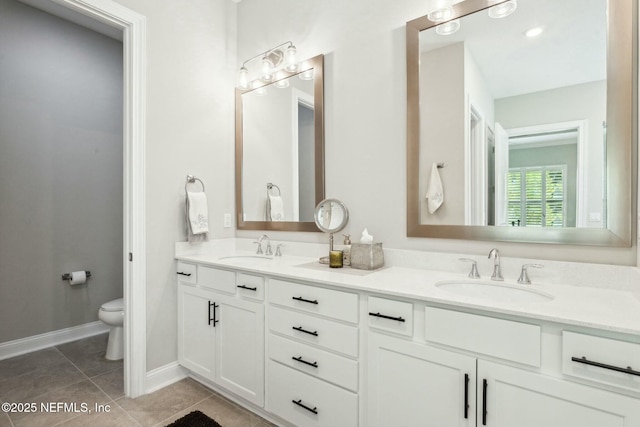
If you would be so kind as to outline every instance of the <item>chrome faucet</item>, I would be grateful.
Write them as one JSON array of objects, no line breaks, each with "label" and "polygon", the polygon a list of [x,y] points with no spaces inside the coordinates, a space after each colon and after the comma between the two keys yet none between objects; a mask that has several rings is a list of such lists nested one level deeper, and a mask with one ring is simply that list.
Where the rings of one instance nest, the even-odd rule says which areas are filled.
[{"label": "chrome faucet", "polygon": [[491,277],[491,280],[499,281],[503,281],[504,279],[501,272],[500,258],[499,251],[497,248],[493,248],[489,253],[488,258],[491,259],[493,255],[494,262],[494,266],[493,273]]},{"label": "chrome faucet", "polygon": [[257,249],[256,254],[263,254],[262,245],[262,241],[266,239],[267,241],[267,245],[264,254],[268,256],[273,255],[270,239],[268,235],[264,234],[260,236],[256,242],[253,242],[258,244],[258,248]]},{"label": "chrome faucet", "polygon": [[480,277],[479,273],[477,269],[477,263],[475,260],[468,258],[459,258],[459,261],[468,262],[472,263],[471,264],[471,269],[469,274],[468,275],[469,278],[479,279]]},{"label": "chrome faucet", "polygon": [[517,282],[520,284],[531,284],[531,281],[528,275],[528,269],[529,267],[538,268],[543,268],[543,264],[523,264],[520,276]]}]

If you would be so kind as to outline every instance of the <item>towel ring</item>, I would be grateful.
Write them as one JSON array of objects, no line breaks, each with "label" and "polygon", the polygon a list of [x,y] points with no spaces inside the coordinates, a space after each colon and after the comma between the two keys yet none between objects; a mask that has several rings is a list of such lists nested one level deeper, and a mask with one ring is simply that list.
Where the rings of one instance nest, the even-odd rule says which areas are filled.
[{"label": "towel ring", "polygon": [[194,182],[199,181],[202,187],[202,192],[206,191],[205,190],[205,186],[202,180],[192,175],[187,175],[186,179],[185,188],[185,194],[187,191],[187,185],[191,183],[196,183]]},{"label": "towel ring", "polygon": [[275,187],[278,191],[277,197],[281,195],[281,191],[279,187],[276,185],[272,183],[267,183],[267,195],[269,195],[269,192]]}]

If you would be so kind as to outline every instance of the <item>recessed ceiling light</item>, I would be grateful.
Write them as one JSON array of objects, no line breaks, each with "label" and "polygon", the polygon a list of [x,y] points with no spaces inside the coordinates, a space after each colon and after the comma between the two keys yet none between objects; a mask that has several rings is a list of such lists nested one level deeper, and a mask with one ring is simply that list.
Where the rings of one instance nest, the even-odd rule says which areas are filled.
[{"label": "recessed ceiling light", "polygon": [[525,36],[531,38],[538,36],[543,32],[543,28],[541,27],[535,27],[530,29],[525,32]]}]

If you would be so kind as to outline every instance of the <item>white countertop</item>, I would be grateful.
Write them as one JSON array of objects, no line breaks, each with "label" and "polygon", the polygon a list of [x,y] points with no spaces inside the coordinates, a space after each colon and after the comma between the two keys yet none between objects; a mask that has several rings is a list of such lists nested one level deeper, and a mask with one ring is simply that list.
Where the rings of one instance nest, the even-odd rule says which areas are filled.
[{"label": "white countertop", "polygon": [[[371,272],[346,268],[333,270],[327,265],[319,265],[317,256],[297,256],[287,255],[265,259],[253,257],[254,253],[228,239],[220,244],[214,244],[203,247],[193,247],[180,243],[176,244],[176,259],[210,266],[231,268],[274,277],[312,282],[342,288],[376,293],[463,308],[487,311],[522,317],[599,329],[615,332],[640,336],[640,300],[638,291],[570,285],[552,283],[525,285],[517,285],[515,281],[495,282],[539,291],[553,296],[553,300],[541,302],[527,302],[499,301],[456,294],[436,286],[437,282],[454,280],[473,281],[463,273],[394,266],[390,266]],[[233,259],[223,257],[239,256]],[[490,283],[482,278],[481,282]]]}]

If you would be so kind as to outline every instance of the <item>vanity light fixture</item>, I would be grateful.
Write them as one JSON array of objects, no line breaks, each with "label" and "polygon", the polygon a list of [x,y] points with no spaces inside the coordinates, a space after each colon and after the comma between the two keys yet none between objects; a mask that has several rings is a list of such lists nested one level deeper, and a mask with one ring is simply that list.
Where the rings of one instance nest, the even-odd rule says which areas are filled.
[{"label": "vanity light fixture", "polygon": [[444,36],[453,34],[459,30],[460,26],[460,19],[456,19],[437,25],[436,28],[436,33],[440,35],[444,35]]},{"label": "vanity light fixture", "polygon": [[299,78],[302,80],[312,80],[314,77],[314,70],[315,69],[311,68],[299,74]]},{"label": "vanity light fixture", "polygon": [[451,7],[448,6],[446,7],[434,10],[428,13],[427,17],[430,21],[435,22],[442,22],[450,19],[453,14],[453,11]]},{"label": "vanity light fixture", "polygon": [[503,18],[508,16],[512,14],[516,10],[517,6],[517,0],[509,0],[491,7],[488,9],[488,13],[489,17],[497,19]]},{"label": "vanity light fixture", "polygon": [[[290,72],[294,72],[298,69],[297,56],[297,52],[295,47],[291,41],[287,41],[261,53],[243,62],[238,74],[237,83],[238,88],[246,90],[252,87],[249,80],[249,72],[247,64],[261,57],[260,80],[263,82],[271,82],[274,77],[274,72],[282,68]],[[282,49],[286,46],[286,49]]]}]

